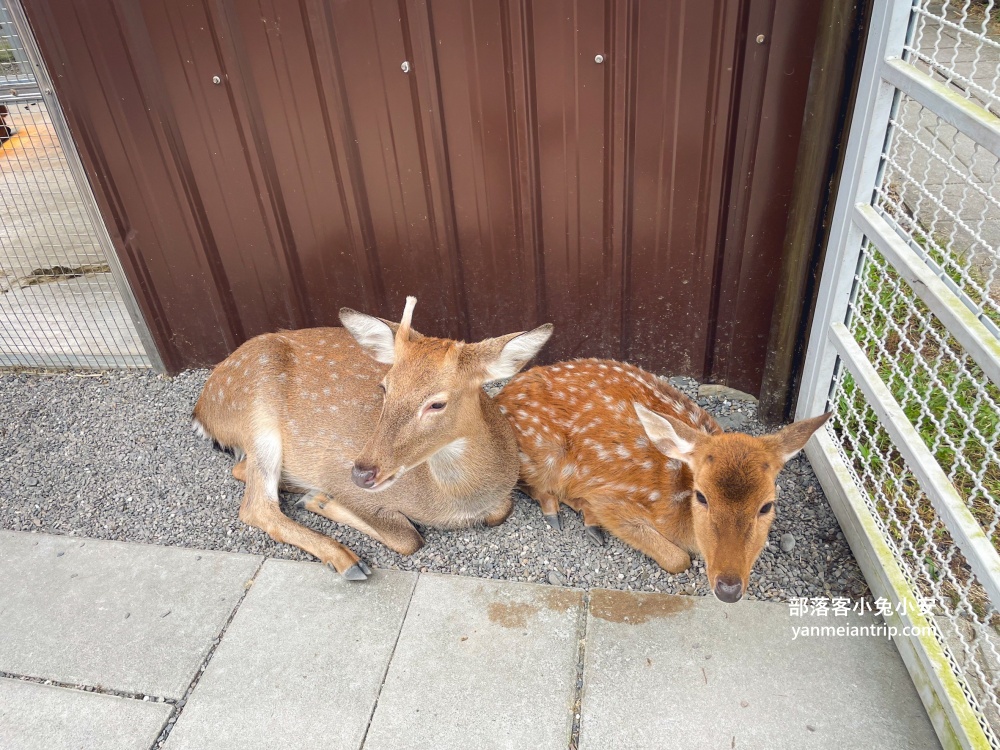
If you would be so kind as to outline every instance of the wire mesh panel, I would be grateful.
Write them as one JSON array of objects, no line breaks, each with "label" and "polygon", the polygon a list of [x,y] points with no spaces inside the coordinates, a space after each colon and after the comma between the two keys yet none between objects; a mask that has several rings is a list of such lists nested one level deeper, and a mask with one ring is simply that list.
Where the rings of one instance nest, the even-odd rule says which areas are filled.
[{"label": "wire mesh panel", "polygon": [[913,620],[931,636],[898,636],[896,641],[945,746],[1000,748],[1000,342],[1000,76],[1000,7],[992,0],[893,0],[875,6],[859,94],[799,402],[798,417],[829,409],[834,417],[808,450],[874,591],[895,600],[919,599],[931,615]]},{"label": "wire mesh panel", "polygon": [[149,368],[151,361],[139,332],[145,332],[134,313],[134,303],[118,269],[84,180],[64,127],[58,105],[36,79],[34,64],[27,58],[33,47],[19,22],[19,9],[8,0],[0,0],[0,366],[47,368]]}]

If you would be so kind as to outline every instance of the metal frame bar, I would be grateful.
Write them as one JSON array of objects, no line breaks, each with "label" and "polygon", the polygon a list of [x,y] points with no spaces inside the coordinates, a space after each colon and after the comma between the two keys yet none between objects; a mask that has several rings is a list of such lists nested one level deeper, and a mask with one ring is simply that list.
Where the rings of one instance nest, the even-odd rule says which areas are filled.
[{"label": "metal frame bar", "polygon": [[98,242],[106,258],[114,280],[152,368],[161,373],[167,371],[134,295],[100,211],[64,114],[56,96],[47,70],[43,62],[28,20],[23,9],[21,0],[7,0],[8,8],[26,56],[32,67],[44,102],[73,179],[79,190],[87,213],[93,224]]},{"label": "metal frame bar", "polygon": [[887,259],[915,293],[928,307],[983,370],[989,379],[1000,386],[1000,342],[979,318],[903,239],[891,227],[872,206],[859,204],[856,208],[855,218],[867,238],[874,243],[883,256]]},{"label": "metal frame bar", "polygon": [[975,102],[960,95],[916,68],[896,57],[889,57],[882,62],[881,75],[884,80],[956,128],[971,139],[981,144],[994,153],[1000,155],[1000,119]]}]

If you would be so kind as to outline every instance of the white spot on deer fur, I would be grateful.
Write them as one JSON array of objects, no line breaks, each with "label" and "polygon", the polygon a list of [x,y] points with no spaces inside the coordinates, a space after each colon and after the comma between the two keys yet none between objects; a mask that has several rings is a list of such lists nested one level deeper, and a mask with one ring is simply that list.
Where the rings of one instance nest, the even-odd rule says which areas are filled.
[{"label": "white spot on deer fur", "polygon": [[572,364],[568,364],[565,366],[567,370],[571,370],[574,369],[575,366]]},{"label": "white spot on deer fur", "polygon": [[280,382],[285,382],[287,378],[287,374],[283,372],[278,374],[277,379]]},{"label": "white spot on deer fur", "polygon": [[654,502],[658,501],[661,496],[661,492],[655,490],[649,494],[649,499]]},{"label": "white spot on deer fur", "polygon": [[566,463],[561,470],[560,475],[563,479],[568,479],[574,474],[575,470],[575,466],[571,463]]},{"label": "white spot on deer fur", "polygon": [[501,414],[505,415],[507,414],[507,410],[506,407],[501,405],[499,408]]},{"label": "white spot on deer fur", "polygon": [[623,372],[622,368],[618,366],[613,366],[612,369],[614,372],[621,373]]},{"label": "white spot on deer fur", "polygon": [[529,462],[529,459],[527,455],[523,452],[518,451],[518,455],[520,462],[525,464]]},{"label": "white spot on deer fur", "polygon": [[644,469],[648,470],[652,470],[654,466],[654,464],[652,460],[647,460],[642,463],[641,465]]},{"label": "white spot on deer fur", "polygon": [[645,437],[641,437],[636,438],[635,443],[637,449],[643,450],[649,447],[648,441]]},{"label": "white spot on deer fur", "polygon": [[323,389],[323,393],[326,397],[331,395],[331,388],[327,387]]},{"label": "white spot on deer fur", "polygon": [[623,459],[627,459],[631,458],[631,454],[628,449],[621,445],[616,447],[616,453]]}]

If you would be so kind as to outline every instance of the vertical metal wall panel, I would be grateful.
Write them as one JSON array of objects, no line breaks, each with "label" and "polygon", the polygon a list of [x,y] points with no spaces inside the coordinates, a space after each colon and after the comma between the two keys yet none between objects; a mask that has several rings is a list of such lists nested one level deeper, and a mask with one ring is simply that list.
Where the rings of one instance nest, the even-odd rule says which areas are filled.
[{"label": "vertical metal wall panel", "polygon": [[[558,332],[543,357],[624,356],[656,371],[727,378],[756,392],[764,352],[747,348],[749,380],[730,366],[710,370],[720,344],[734,350],[732,320],[742,320],[739,336],[765,340],[770,321],[748,313],[772,307],[768,276],[740,271],[768,266],[767,241],[743,242],[764,220],[733,220],[733,196],[749,187],[765,209],[770,186],[729,168],[742,152],[773,161],[766,179],[791,182],[795,149],[782,150],[799,132],[793,103],[804,95],[812,49],[787,35],[761,54],[782,56],[764,98],[745,97],[744,47],[751,17],[771,13],[773,0],[674,2],[479,0],[228,0],[193,2],[94,0],[83,13],[71,0],[37,0],[29,10],[46,57],[60,73],[56,83],[120,255],[169,370],[214,363],[252,334],[281,327],[333,324],[342,304],[395,318],[407,293],[419,296],[418,327],[430,333],[477,339],[552,321]],[[789,57],[805,74],[781,80]],[[791,4],[789,25],[810,16]],[[780,207],[764,214],[780,224]],[[718,288],[720,278],[739,293]]]},{"label": "vertical metal wall panel", "polygon": [[730,101],[734,84],[739,5],[724,0],[707,2],[647,3],[640,5],[633,51],[627,55],[636,57],[631,109],[626,118],[634,129],[634,142],[627,182],[634,192],[627,218],[631,226],[630,293],[627,301],[628,357],[639,363],[660,370],[667,361],[671,372],[702,377],[711,346],[712,290],[722,227],[720,218],[728,169],[727,146]]},{"label": "vertical metal wall panel", "polygon": [[611,324],[617,321],[621,295],[620,275],[613,272],[621,263],[605,240],[609,218],[605,211],[606,167],[606,131],[607,63],[596,64],[596,54],[607,55],[604,3],[566,0],[532,4],[528,14],[530,54],[534,80],[538,164],[537,185],[541,232],[538,248],[542,256],[546,315],[560,333],[547,348],[549,357],[562,358],[574,356],[613,356],[619,353],[618,332]]},{"label": "vertical metal wall panel", "polygon": [[757,118],[742,118],[737,128],[730,198],[729,222],[722,253],[714,352],[709,366],[709,377],[747,391],[758,392],[762,377],[774,300],[778,285],[783,241],[791,198],[795,166],[821,3],[795,0],[767,0],[751,4],[743,52],[743,72],[740,110],[761,113]]}]

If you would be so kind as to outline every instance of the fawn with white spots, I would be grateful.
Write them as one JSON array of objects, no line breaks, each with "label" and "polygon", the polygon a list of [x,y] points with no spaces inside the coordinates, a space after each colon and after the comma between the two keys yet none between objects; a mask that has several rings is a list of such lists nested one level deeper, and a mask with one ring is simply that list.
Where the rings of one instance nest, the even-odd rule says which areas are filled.
[{"label": "fawn with white spots", "polygon": [[416,299],[409,296],[399,325],[345,308],[339,312],[344,328],[315,328],[261,335],[246,342],[212,371],[192,415],[196,430],[236,453],[238,460],[232,474],[246,485],[239,513],[241,520],[263,530],[277,541],[293,544],[332,566],[349,580],[365,580],[371,569],[349,548],[288,518],[279,508],[278,489],[305,493],[299,505],[339,523],[350,525],[402,554],[413,554],[424,542],[413,522],[431,527],[456,528],[481,523],[496,525],[504,521],[514,507],[511,494],[518,476],[516,439],[506,419],[480,386],[486,381],[513,376],[535,355],[552,334],[551,325],[470,344],[420,335],[410,326]]},{"label": "fawn with white spots", "polygon": [[746,591],[751,570],[764,545],[775,515],[776,479],[784,464],[804,447],[810,436],[825,422],[829,414],[797,422],[770,436],[754,437],[740,433],[725,433],[715,420],[680,391],[637,367],[615,361],[590,359],[536,367],[514,378],[495,398],[518,436],[521,485],[540,505],[546,520],[558,531],[560,502],[581,512],[588,534],[603,544],[602,528],[650,557],[672,574],[689,568],[691,552],[704,555],[710,586],[720,600],[735,603]]}]

